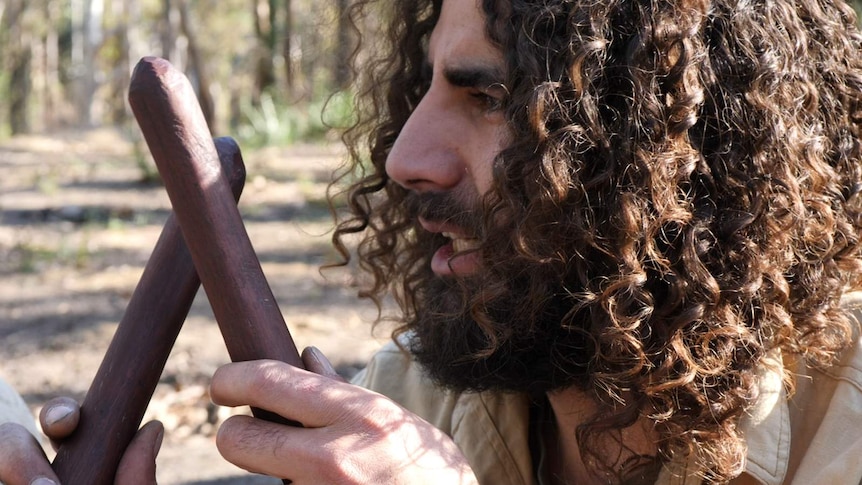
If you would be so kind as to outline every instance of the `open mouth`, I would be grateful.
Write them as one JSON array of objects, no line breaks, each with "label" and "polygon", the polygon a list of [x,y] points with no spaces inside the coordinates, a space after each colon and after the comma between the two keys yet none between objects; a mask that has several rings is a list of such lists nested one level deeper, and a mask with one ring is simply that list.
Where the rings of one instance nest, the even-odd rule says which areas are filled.
[{"label": "open mouth", "polygon": [[480,239],[473,236],[467,231],[450,223],[426,220],[420,216],[419,220],[420,224],[426,231],[443,236],[447,241],[436,250],[431,261],[431,270],[437,275],[442,277],[455,276],[465,276],[476,273],[480,267],[481,262]]},{"label": "open mouth", "polygon": [[460,276],[467,276],[475,273],[479,270],[481,262],[480,239],[467,237],[445,231],[438,233],[449,240],[436,250],[432,258],[431,265],[432,272],[441,277]]},{"label": "open mouth", "polygon": [[440,234],[449,239],[454,253],[458,253],[477,250],[479,248],[480,240],[476,238],[469,238],[448,232],[443,232]]}]

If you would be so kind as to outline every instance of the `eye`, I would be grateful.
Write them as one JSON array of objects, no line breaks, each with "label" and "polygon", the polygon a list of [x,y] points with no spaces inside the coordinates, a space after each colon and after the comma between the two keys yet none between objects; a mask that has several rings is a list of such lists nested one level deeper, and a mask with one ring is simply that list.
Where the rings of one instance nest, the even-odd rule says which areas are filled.
[{"label": "eye", "polygon": [[499,110],[502,106],[502,100],[482,91],[477,91],[469,94],[475,101],[478,106],[484,111],[492,112]]},{"label": "eye", "polygon": [[484,111],[489,112],[493,112],[501,110],[508,95],[508,90],[502,84],[498,83],[489,86],[484,89],[477,89],[470,92],[470,96],[474,99],[477,105]]}]

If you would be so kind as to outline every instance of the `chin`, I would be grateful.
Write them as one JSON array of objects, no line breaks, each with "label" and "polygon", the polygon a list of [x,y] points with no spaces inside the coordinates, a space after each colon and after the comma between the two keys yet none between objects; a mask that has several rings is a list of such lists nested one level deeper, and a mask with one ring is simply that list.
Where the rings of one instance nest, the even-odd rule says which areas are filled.
[{"label": "chin", "polygon": [[585,331],[560,324],[573,302],[564,298],[550,298],[540,308],[527,300],[527,293],[515,287],[505,295],[481,305],[482,313],[474,313],[470,304],[484,285],[476,278],[441,278],[432,276],[424,280],[416,299],[416,307],[406,314],[415,316],[407,324],[409,349],[431,378],[441,386],[460,392],[489,390],[538,394],[573,386],[585,386],[589,375],[589,363],[594,352]]}]

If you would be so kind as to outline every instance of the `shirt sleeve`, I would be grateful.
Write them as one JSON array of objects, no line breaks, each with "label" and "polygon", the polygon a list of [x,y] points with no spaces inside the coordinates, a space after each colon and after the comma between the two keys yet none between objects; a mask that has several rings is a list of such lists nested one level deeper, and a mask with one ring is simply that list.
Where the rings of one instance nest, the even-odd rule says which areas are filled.
[{"label": "shirt sleeve", "polygon": [[22,397],[6,382],[0,379],[0,424],[8,422],[15,423],[23,426],[38,439],[39,434],[36,429],[34,418]]}]

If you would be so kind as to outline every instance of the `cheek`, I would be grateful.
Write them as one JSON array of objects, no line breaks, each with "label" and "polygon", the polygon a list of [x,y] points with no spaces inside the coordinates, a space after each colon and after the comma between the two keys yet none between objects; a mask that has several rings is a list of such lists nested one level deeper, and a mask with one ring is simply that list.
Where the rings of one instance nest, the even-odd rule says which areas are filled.
[{"label": "cheek", "polygon": [[473,143],[471,156],[467,165],[467,169],[479,194],[484,194],[493,186],[493,167],[496,158],[499,154],[506,146],[510,137],[507,130],[500,127],[496,127],[492,130],[488,130],[484,133],[480,133],[476,138],[486,142]]},{"label": "cheek", "polygon": [[493,162],[493,155],[489,155],[490,158],[483,159],[475,164],[474,166],[468,169],[470,171],[477,193],[483,196],[491,188],[493,179],[491,167]]}]

